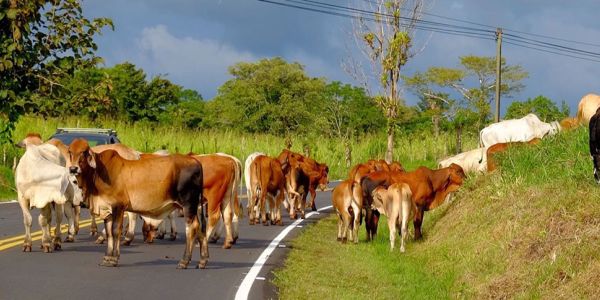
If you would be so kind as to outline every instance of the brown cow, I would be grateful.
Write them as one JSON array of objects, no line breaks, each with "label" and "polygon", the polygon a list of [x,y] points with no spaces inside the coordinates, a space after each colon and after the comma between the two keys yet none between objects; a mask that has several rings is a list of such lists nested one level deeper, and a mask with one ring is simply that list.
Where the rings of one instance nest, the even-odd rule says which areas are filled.
[{"label": "brown cow", "polygon": [[[266,203],[267,195],[269,198],[271,224],[283,225],[281,217],[281,211],[280,207],[284,199],[285,187],[285,177],[283,173],[281,164],[278,159],[273,158],[259,154],[250,165],[250,184],[253,195],[253,199],[248,199],[249,203],[248,209],[249,217],[249,224],[252,225],[259,222],[259,217],[264,225],[268,225],[266,213]],[[255,207],[258,207],[258,215],[257,215]]]},{"label": "brown cow", "polygon": [[491,172],[497,169],[498,164],[494,156],[498,153],[504,152],[509,148],[516,146],[525,145],[534,145],[539,143],[542,140],[538,138],[535,138],[527,142],[520,142],[498,143],[493,145],[486,150],[487,164],[487,172]]},{"label": "brown cow", "polygon": [[315,202],[316,196],[316,189],[319,188],[324,191],[328,183],[328,175],[329,169],[326,164],[319,163],[313,159],[285,149],[278,155],[278,160],[282,165],[282,169],[286,177],[286,186],[290,202],[290,215],[295,218],[294,207],[299,211],[304,219],[304,208],[306,205],[306,197],[310,191],[311,199],[309,205],[313,211],[317,211]]},{"label": "brown cow", "polygon": [[103,219],[107,230],[107,249],[101,266],[117,266],[120,254],[120,244],[118,239],[121,235],[124,211],[127,210],[160,220],[177,207],[183,208],[186,225],[186,245],[183,257],[178,264],[178,268],[187,268],[191,259],[195,238],[201,243],[199,267],[204,268],[208,260],[208,244],[204,225],[201,230],[198,217],[199,203],[202,196],[202,164],[192,157],[180,155],[174,155],[134,161],[123,159],[113,150],[108,150],[98,154],[91,150],[85,139],[75,139],[69,147],[71,162],[70,172],[78,177],[78,181],[82,188],[85,198],[89,200],[91,212]]},{"label": "brown cow", "polygon": [[425,211],[431,210],[442,204],[448,194],[455,191],[462,185],[465,175],[461,167],[452,163],[450,167],[434,170],[424,167],[420,167],[411,172],[391,172],[379,171],[371,173],[362,178],[360,185],[355,185],[353,189],[359,189],[359,192],[353,191],[354,195],[362,198],[359,202],[366,211],[365,220],[367,231],[367,240],[373,239],[377,231],[378,213],[372,211],[373,198],[372,194],[375,189],[380,186],[386,188],[395,183],[404,183],[408,184],[412,192],[412,200],[416,208],[414,214],[415,239],[422,239],[421,227]]},{"label": "brown cow", "polygon": [[360,219],[360,214],[361,208],[353,201],[352,192],[352,180],[347,179],[334,188],[332,192],[332,204],[339,218],[338,221],[338,229],[337,240],[344,243],[348,240],[358,243],[358,231]]}]

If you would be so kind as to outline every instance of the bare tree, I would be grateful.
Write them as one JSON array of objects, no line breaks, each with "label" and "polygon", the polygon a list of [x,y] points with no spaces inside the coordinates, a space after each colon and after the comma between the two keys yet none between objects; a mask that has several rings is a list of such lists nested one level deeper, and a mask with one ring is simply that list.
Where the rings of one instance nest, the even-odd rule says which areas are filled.
[{"label": "bare tree", "polygon": [[[363,2],[365,9],[361,11],[353,23],[353,39],[360,52],[364,55],[369,66],[362,67],[358,60],[352,59],[344,64],[344,68],[348,73],[365,86],[371,95],[376,94],[374,98],[376,103],[382,110],[387,121],[387,147],[385,158],[388,163],[392,161],[394,145],[394,130],[395,124],[399,117],[403,103],[401,98],[400,77],[402,68],[417,52],[410,52],[414,39],[415,27],[421,18],[424,7],[424,0],[372,0]],[[379,90],[374,94],[369,88],[369,83],[379,81]],[[366,73],[364,68],[370,68]]]}]

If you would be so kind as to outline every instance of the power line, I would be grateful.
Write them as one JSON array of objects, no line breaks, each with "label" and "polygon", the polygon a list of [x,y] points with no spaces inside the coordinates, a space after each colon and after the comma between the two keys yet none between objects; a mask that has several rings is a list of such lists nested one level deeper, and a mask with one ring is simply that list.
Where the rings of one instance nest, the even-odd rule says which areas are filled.
[{"label": "power line", "polygon": [[[495,40],[495,31],[484,29],[430,21],[419,19],[415,19],[345,6],[333,4],[312,0],[257,0],[259,1],[286,7],[353,19],[375,22],[384,22],[389,24],[393,24],[393,20],[403,20],[406,22],[398,21],[399,25],[420,30],[459,36],[475,38],[487,40]],[[592,58],[600,58],[600,53],[598,53],[524,37],[508,33],[504,34],[509,44],[555,54],[592,61],[598,61]],[[451,19],[462,22],[468,22],[463,20],[434,15],[437,17]],[[493,27],[488,25],[470,22],[478,26]],[[369,0],[363,0],[372,3],[377,3]]]}]

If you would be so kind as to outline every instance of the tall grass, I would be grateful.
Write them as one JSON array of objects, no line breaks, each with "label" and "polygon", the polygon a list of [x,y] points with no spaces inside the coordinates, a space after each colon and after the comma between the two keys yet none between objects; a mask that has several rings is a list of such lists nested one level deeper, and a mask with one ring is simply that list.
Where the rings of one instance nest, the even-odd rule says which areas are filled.
[{"label": "tall grass", "polygon": [[[378,237],[373,243],[365,243],[362,228],[360,245],[340,245],[336,240],[335,216],[314,226],[296,241],[284,268],[276,272],[275,277],[282,299],[319,298],[366,298],[373,297],[387,299],[410,298],[541,298],[564,299],[597,298],[600,293],[600,189],[593,180],[587,142],[587,130],[583,128],[544,139],[540,145],[513,148],[499,157],[500,169],[490,174],[470,177],[450,202],[426,214],[424,227],[425,237],[421,242],[409,241],[406,254],[388,251],[388,232],[384,222],[380,223]],[[318,294],[297,286],[299,281],[303,287],[327,284]]]},{"label": "tall grass", "polygon": [[[16,142],[30,132],[40,133],[43,138],[48,138],[60,127],[96,127],[116,129],[121,142],[142,152],[153,152],[160,149],[166,149],[173,153],[207,153],[224,152],[235,156],[244,161],[247,156],[254,152],[262,152],[272,156],[278,155],[285,146],[285,138],[266,134],[255,134],[241,133],[229,130],[195,130],[173,126],[164,126],[156,123],[140,122],[131,124],[112,120],[101,120],[93,121],[72,117],[43,119],[39,117],[25,116],[18,122],[13,136]],[[421,134],[417,136],[399,135],[395,141],[397,146],[393,158],[403,163],[407,169],[413,169],[420,165],[435,166],[435,159],[450,155],[455,143],[453,134],[443,134],[436,138],[428,134]],[[327,163],[330,168],[330,180],[346,178],[349,167],[346,162],[344,140],[318,136],[292,136],[292,150],[302,153],[304,143],[310,147],[311,156],[318,161]],[[386,136],[382,134],[373,134],[360,137],[351,144],[351,165],[375,158],[383,158],[386,147]],[[2,151],[5,157],[1,164],[7,167],[12,167],[14,157],[19,157],[23,151],[11,145],[3,145]],[[475,147],[476,138],[468,135],[465,139],[466,146]]]}]

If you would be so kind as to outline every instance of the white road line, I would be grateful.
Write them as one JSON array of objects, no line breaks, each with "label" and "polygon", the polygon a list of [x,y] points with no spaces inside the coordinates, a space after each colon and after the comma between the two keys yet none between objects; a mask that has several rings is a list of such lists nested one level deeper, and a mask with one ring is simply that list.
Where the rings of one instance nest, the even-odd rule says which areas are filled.
[{"label": "white road line", "polygon": [[11,200],[9,201],[1,201],[0,204],[4,204],[15,203],[18,201],[16,200]]},{"label": "white road line", "polygon": [[[236,293],[235,300],[244,300],[248,299],[249,292],[254,282],[257,278],[258,274],[268,259],[270,255],[277,247],[280,242],[284,239],[286,235],[300,223],[304,220],[299,219],[294,222],[286,227],[278,236],[273,239],[266,249],[262,252],[258,259],[255,262],[243,280]],[[332,208],[331,204],[330,206],[320,208],[318,211],[326,210]],[[310,212],[305,216],[308,218],[317,213],[315,212]]]}]

